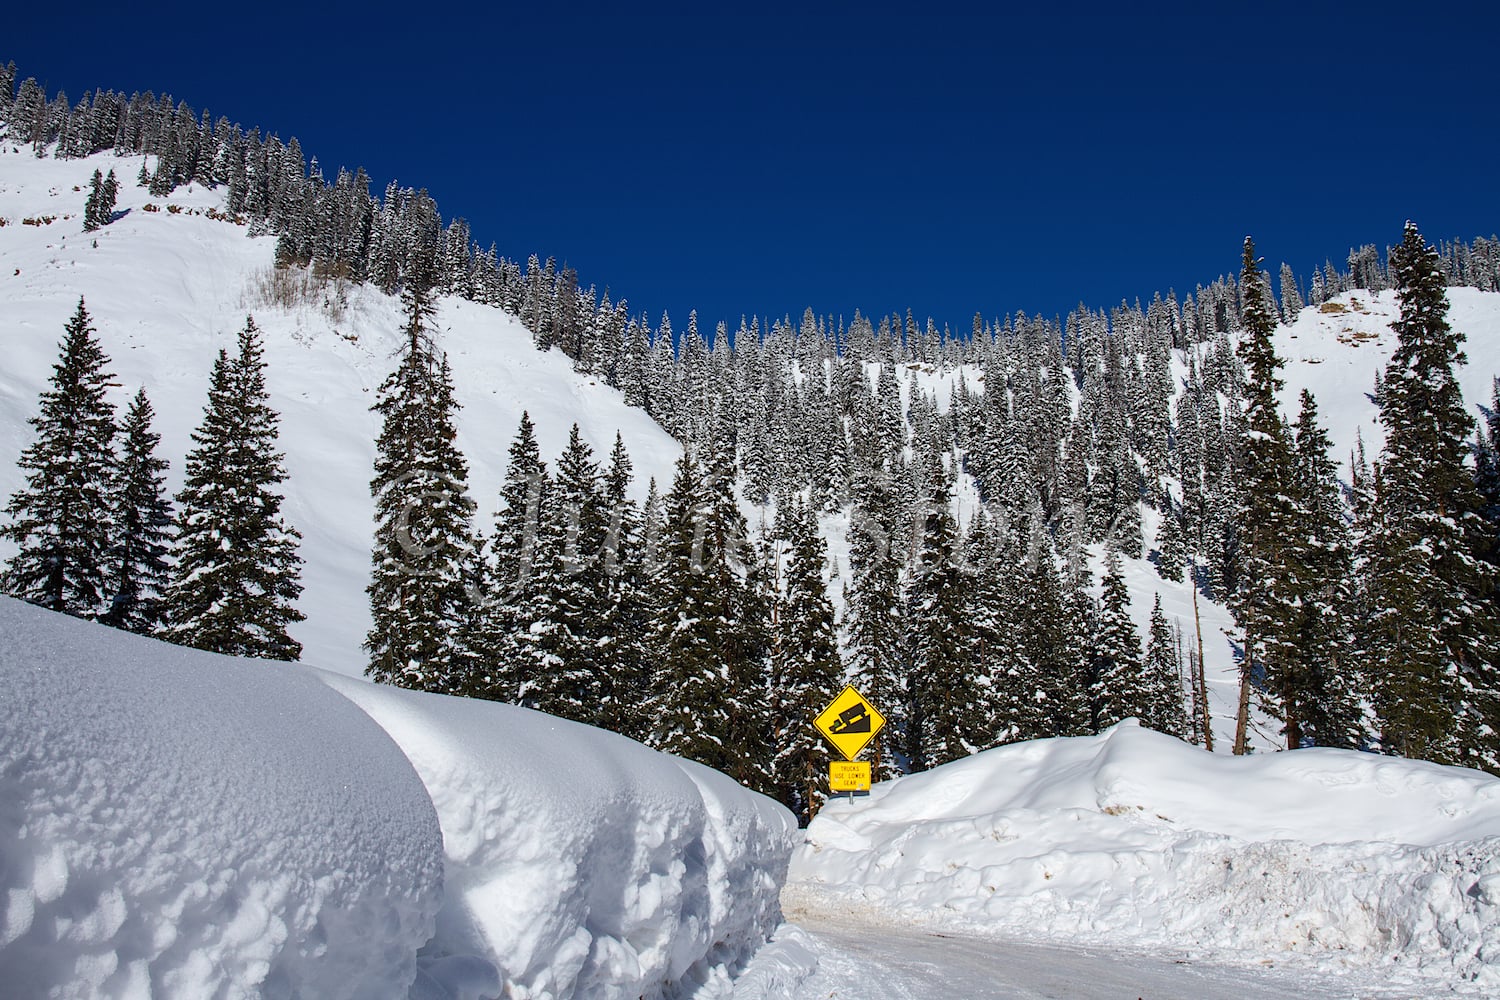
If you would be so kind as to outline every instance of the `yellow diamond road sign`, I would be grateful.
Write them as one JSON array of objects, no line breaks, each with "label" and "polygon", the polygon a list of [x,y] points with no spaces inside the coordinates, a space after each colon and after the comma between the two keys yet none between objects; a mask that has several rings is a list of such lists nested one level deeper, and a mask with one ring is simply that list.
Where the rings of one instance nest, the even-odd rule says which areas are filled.
[{"label": "yellow diamond road sign", "polygon": [[847,686],[815,719],[814,725],[846,759],[852,761],[886,723],[884,717],[851,686]]}]

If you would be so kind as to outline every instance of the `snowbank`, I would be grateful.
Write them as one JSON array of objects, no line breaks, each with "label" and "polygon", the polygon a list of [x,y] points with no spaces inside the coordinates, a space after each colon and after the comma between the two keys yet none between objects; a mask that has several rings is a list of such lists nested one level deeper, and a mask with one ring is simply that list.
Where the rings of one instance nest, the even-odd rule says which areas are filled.
[{"label": "snowbank", "polygon": [[0,993],[7,997],[400,997],[455,999],[500,996],[566,998],[717,996],[728,992],[729,978],[781,923],[778,895],[797,832],[791,813],[720,774],[605,732],[514,707],[379,687],[311,668],[228,658],[158,643],[0,598],[0,947]]},{"label": "snowbank", "polygon": [[404,992],[416,973],[416,952],[432,932],[441,897],[442,860],[436,815],[421,783],[400,750],[368,717],[301,667],[233,659],[171,646],[66,618],[0,597],[0,971],[0,992],[9,997],[387,997]]},{"label": "snowbank", "polygon": [[1298,954],[1327,969],[1384,964],[1392,975],[1439,976],[1492,989],[1500,984],[1500,781],[1477,771],[1335,750],[1312,750],[1238,758],[1208,754],[1128,721],[1096,737],[1032,741],[992,750],[928,772],[876,785],[867,799],[831,802],[814,821],[792,862],[788,898],[813,909],[853,910],[870,916],[924,919],[969,928],[1146,947],[1180,947],[1228,957]]},{"label": "snowbank", "polygon": [[[476,992],[501,979],[515,997],[650,998],[723,993],[730,976],[780,924],[778,894],[797,830],[790,812],[712,770],[648,749],[622,736],[511,706],[377,687],[327,673],[325,680],[369,713],[401,745],[427,786],[443,829],[447,897],[423,960],[434,977]],[[462,968],[442,960],[467,961]]]}]

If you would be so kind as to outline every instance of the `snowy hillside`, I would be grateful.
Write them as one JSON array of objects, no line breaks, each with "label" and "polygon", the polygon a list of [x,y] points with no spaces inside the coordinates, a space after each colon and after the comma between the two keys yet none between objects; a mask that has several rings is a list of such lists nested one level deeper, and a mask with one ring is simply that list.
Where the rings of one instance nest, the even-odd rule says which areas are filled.
[{"label": "snowy hillside", "polygon": [[[375,388],[392,365],[400,317],[399,302],[368,287],[312,284],[306,295],[288,295],[270,267],[274,239],[246,239],[242,228],[217,216],[222,193],[186,187],[158,200],[128,181],[136,162],[102,155],[83,160],[42,159],[0,146],[0,289],[7,354],[0,372],[0,496],[9,496],[20,482],[14,459],[31,439],[27,420],[51,370],[63,324],[83,294],[119,381],[117,404],[144,385],[152,396],[175,491],[191,431],[201,416],[210,363],[252,311],[265,335],[272,403],[280,410],[289,473],[287,517],[303,534],[304,623],[293,628],[305,661],[352,675],[362,673],[369,614],[365,593],[372,526],[368,489],[377,423],[369,409]],[[624,406],[621,394],[577,373],[559,352],[540,353],[513,316],[473,303],[446,298],[438,309],[442,340],[454,363],[460,404],[460,445],[471,463],[471,494],[479,504],[478,528],[488,528],[509,444],[523,409],[535,418],[544,459],[555,460],[575,419],[597,453],[606,452],[619,428],[634,462],[638,500],[652,475],[665,488],[680,447],[640,410]],[[1277,350],[1286,359],[1284,401],[1290,413],[1303,386],[1314,390],[1340,462],[1348,460],[1358,428],[1373,460],[1382,439],[1370,390],[1393,347],[1394,294],[1353,292],[1302,312],[1295,323],[1278,331]],[[1500,370],[1500,296],[1458,287],[1450,291],[1453,324],[1468,335],[1469,365],[1458,374],[1475,413],[1489,398],[1490,379]],[[1230,740],[1238,686],[1232,620],[1222,606],[1200,600],[1209,696],[1219,746]],[[1162,580],[1148,560],[1124,561],[1136,626],[1144,635],[1155,593],[1169,619],[1191,635],[1194,619],[1191,587]],[[97,166],[122,175],[120,219],[94,234],[83,234],[81,214],[89,177]],[[905,401],[916,391],[931,393],[945,410],[958,373],[904,365],[897,378]],[[831,596],[840,604],[848,570],[846,515],[823,518],[831,559]],[[1280,745],[1276,723],[1256,717],[1251,741],[1263,749]],[[977,495],[966,476],[956,498],[961,524],[971,524]],[[1158,519],[1147,509],[1144,527],[1149,549]],[[753,530],[770,512],[747,510]],[[982,374],[965,369],[968,385],[982,387]]]},{"label": "snowy hillside", "polygon": [[[143,385],[156,408],[163,456],[172,462],[168,488],[179,488],[190,435],[201,419],[213,357],[233,340],[251,312],[264,335],[271,403],[281,414],[281,439],[288,466],[286,517],[302,534],[304,622],[291,631],[304,645],[303,661],[351,675],[361,675],[366,661],[360,648],[370,623],[366,594],[373,524],[369,490],[379,418],[369,411],[375,389],[393,366],[401,317],[399,301],[368,287],[322,285],[310,300],[285,306],[268,303],[275,238],[247,239],[244,228],[205,213],[222,208],[223,192],[186,188],[156,199],[130,181],[139,162],[103,154],[83,160],[40,159],[0,142],[0,331],[0,496],[8,498],[21,482],[15,460],[32,438],[28,420],[51,373],[64,325],[84,295],[119,385],[113,401],[120,407]],[[602,459],[620,431],[635,466],[635,499],[643,499],[652,475],[665,488],[680,448],[642,410],[625,407],[620,393],[576,373],[561,352],[537,352],[529,333],[507,313],[451,298],[439,306],[440,345],[450,354],[460,405],[459,443],[471,465],[470,490],[485,531],[495,510],[509,446],[525,409],[535,421],[543,458],[551,464],[564,447],[572,422]],[[115,170],[122,179],[117,221],[93,234],[82,232],[82,210],[94,169]]]},{"label": "snowy hillside", "polygon": [[1095,737],[1043,740],[994,749],[928,772],[877,785],[865,800],[831,802],[815,819],[793,861],[785,902],[791,914],[840,913],[884,922],[914,920],[934,925],[1066,941],[1123,945],[1254,962],[1272,958],[1335,971],[1376,969],[1396,981],[1500,987],[1500,781],[1482,772],[1344,751],[1317,750],[1242,758],[1213,755],[1127,722]]},{"label": "snowy hillside", "polygon": [[[1279,328],[1274,341],[1277,353],[1286,363],[1281,373],[1287,383],[1281,397],[1287,417],[1295,418],[1300,391],[1308,388],[1318,400],[1321,420],[1328,426],[1335,459],[1346,467],[1358,434],[1363,440],[1368,460],[1375,460],[1385,439],[1372,396],[1377,372],[1383,371],[1395,347],[1396,338],[1389,325],[1400,315],[1395,291],[1343,293],[1320,307],[1306,307],[1292,324]],[[1492,379],[1500,375],[1500,295],[1469,288],[1449,288],[1449,324],[1467,337],[1463,348],[1469,362],[1455,371],[1471,414],[1479,421],[1492,400]]]},{"label": "snowy hillside", "polygon": [[370,998],[410,995],[433,1000],[500,995],[577,998],[715,996],[779,921],[777,894],[795,833],[790,813],[719,774],[605,732],[509,706],[380,688],[309,667],[227,658],[145,639],[0,599],[0,920],[0,994],[8,997],[279,996]]},{"label": "snowy hillside", "polygon": [[[1375,461],[1385,440],[1373,394],[1376,373],[1385,370],[1397,340],[1389,325],[1400,315],[1394,291],[1343,293],[1319,307],[1305,307],[1293,323],[1276,329],[1275,352],[1286,363],[1280,373],[1285,382],[1280,398],[1284,415],[1291,421],[1297,416],[1301,391],[1310,390],[1316,398],[1320,422],[1328,431],[1334,459],[1347,486],[1351,460],[1358,440],[1362,438],[1367,461]],[[1492,380],[1500,374],[1500,295],[1457,287],[1448,289],[1451,326],[1465,334],[1468,364],[1455,371],[1471,413],[1480,423],[1492,397]],[[1227,748],[1232,738],[1238,686],[1237,637],[1232,617],[1222,605],[1200,600],[1209,698],[1215,721],[1216,748]],[[1135,623],[1145,633],[1154,593],[1160,591],[1164,612],[1191,634],[1193,619],[1191,587],[1163,580],[1147,560],[1124,560]],[[1252,717],[1251,744],[1260,750],[1284,747],[1278,724],[1256,711]],[[1144,525],[1149,547],[1160,519],[1148,509]]]}]

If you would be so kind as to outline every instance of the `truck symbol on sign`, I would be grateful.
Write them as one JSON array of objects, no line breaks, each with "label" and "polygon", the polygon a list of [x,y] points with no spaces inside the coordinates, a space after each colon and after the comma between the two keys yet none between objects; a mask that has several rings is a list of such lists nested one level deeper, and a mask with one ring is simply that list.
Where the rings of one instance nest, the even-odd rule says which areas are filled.
[{"label": "truck symbol on sign", "polygon": [[830,732],[835,735],[842,735],[848,733],[867,733],[871,731],[871,718],[867,711],[865,703],[861,702],[843,711],[829,726]]}]

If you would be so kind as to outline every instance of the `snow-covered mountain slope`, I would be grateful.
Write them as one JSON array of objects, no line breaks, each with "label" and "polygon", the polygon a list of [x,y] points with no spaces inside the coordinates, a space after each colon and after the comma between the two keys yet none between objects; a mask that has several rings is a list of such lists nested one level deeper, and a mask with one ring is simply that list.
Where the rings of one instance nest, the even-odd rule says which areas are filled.
[{"label": "snow-covered mountain slope", "polygon": [[[372,522],[368,488],[378,423],[368,407],[398,345],[399,302],[368,287],[320,286],[291,306],[268,304],[273,239],[246,239],[242,228],[207,214],[221,205],[222,193],[188,188],[156,200],[130,181],[137,163],[105,154],[81,161],[44,160],[0,142],[0,320],[0,497],[8,497],[21,481],[14,460],[31,439],[29,419],[52,368],[63,324],[84,294],[120,382],[115,401],[122,403],[142,384],[152,396],[175,490],[191,433],[201,416],[210,363],[252,312],[266,336],[269,387],[280,413],[289,473],[287,516],[303,533],[305,622],[293,629],[308,662],[358,676],[365,663],[360,647],[370,622],[366,595]],[[440,338],[452,357],[460,403],[460,444],[471,464],[471,493],[479,504],[478,528],[486,528],[504,469],[505,452],[524,408],[535,418],[544,458],[556,458],[575,419],[598,454],[606,451],[620,428],[635,465],[637,498],[653,475],[665,489],[680,448],[642,410],[625,407],[619,393],[576,373],[560,352],[538,352],[517,320],[499,311],[450,298],[439,305]],[[1393,293],[1352,292],[1307,310],[1276,334],[1277,351],[1287,360],[1283,401],[1292,416],[1302,387],[1313,389],[1340,462],[1348,460],[1358,428],[1373,460],[1383,440],[1370,392],[1395,343],[1388,325],[1398,309]],[[1500,295],[1455,287],[1449,294],[1454,325],[1467,334],[1469,363],[1458,375],[1475,414],[1490,401],[1490,379],[1500,371]],[[1238,681],[1233,621],[1223,606],[1200,599],[1207,683],[1218,748],[1232,740]],[[1163,580],[1145,559],[1123,562],[1134,620],[1144,636],[1154,598],[1159,592],[1165,614],[1194,642],[1192,587]],[[82,233],[82,204],[95,168],[115,170],[122,180],[118,221],[95,234]],[[829,544],[831,595],[839,605],[849,575],[846,512],[821,520]],[[945,410],[959,373],[904,365],[898,380],[905,401],[914,391],[933,394]],[[1252,743],[1263,750],[1281,745],[1277,723],[1257,714],[1252,721]],[[961,524],[971,524],[978,495],[965,476],[956,499]],[[1148,549],[1156,533],[1157,517],[1147,509],[1144,527]],[[747,508],[752,531],[772,513]],[[963,374],[970,387],[982,388],[982,373],[970,368]],[[1102,553],[1096,552],[1095,579],[1102,572]],[[9,543],[0,542],[0,560],[10,555]]]},{"label": "snow-covered mountain slope", "polygon": [[384,688],[305,666],[228,658],[160,643],[0,598],[0,993],[6,997],[275,996],[378,998],[407,995],[435,1000],[499,995],[566,998],[713,997],[779,923],[778,893],[796,830],[788,811],[719,774],[607,732],[508,706]]},{"label": "snow-covered mountain slope", "polygon": [[1072,941],[1166,949],[1247,962],[1287,959],[1332,970],[1372,970],[1418,984],[1469,985],[1479,992],[1500,988],[1500,780],[1472,770],[1344,751],[1316,750],[1242,758],[1213,755],[1127,722],[1095,737],[1035,741],[996,749],[920,774],[878,784],[866,799],[832,801],[814,820],[792,862],[787,907]]},{"label": "snow-covered mountain slope", "polygon": [[[1319,421],[1329,431],[1332,453],[1347,486],[1356,442],[1362,439],[1367,461],[1376,461],[1385,438],[1373,392],[1377,372],[1383,372],[1397,344],[1390,325],[1399,315],[1399,303],[1394,292],[1345,292],[1319,307],[1305,307],[1292,323],[1278,327],[1274,339],[1277,356],[1283,359],[1281,402],[1287,420],[1297,418],[1302,390],[1310,390],[1316,399]],[[1449,288],[1449,322],[1466,336],[1467,363],[1455,371],[1471,414],[1481,422],[1492,400],[1492,380],[1500,374],[1500,295],[1469,288]],[[1238,692],[1237,634],[1232,617],[1223,605],[1200,599],[1205,668],[1217,750],[1231,747]],[[1188,641],[1193,641],[1194,625],[1191,587],[1163,580],[1147,560],[1125,560],[1124,568],[1132,602],[1132,616],[1144,636],[1154,594],[1159,592],[1167,619],[1179,622]],[[1251,742],[1258,750],[1283,748],[1279,724],[1257,711],[1252,715]],[[1152,547],[1160,517],[1146,509],[1143,526],[1148,547]],[[1186,371],[1185,357],[1178,357],[1178,374]]]},{"label": "snow-covered mountain slope", "polygon": [[[304,645],[303,661],[351,675],[361,675],[366,661],[360,648],[370,623],[366,594],[373,524],[369,487],[380,420],[369,408],[400,343],[401,303],[369,287],[316,286],[311,298],[284,306],[268,302],[275,238],[247,239],[244,228],[206,213],[222,208],[223,192],[186,188],[156,199],[132,182],[138,163],[103,154],[83,160],[41,159],[0,141],[0,315],[0,497],[8,498],[21,482],[15,461],[32,438],[28,424],[57,357],[62,328],[83,295],[119,384],[113,400],[121,408],[142,385],[154,404],[172,491],[180,485],[190,434],[202,418],[211,362],[253,315],[264,335],[271,402],[281,415],[281,439],[288,471],[286,517],[302,534],[304,622],[291,631]],[[439,343],[450,355],[459,403],[459,443],[471,465],[470,493],[479,505],[479,529],[488,528],[522,410],[533,417],[543,458],[551,464],[562,450],[573,422],[602,460],[620,431],[635,467],[636,499],[643,499],[652,475],[666,489],[680,448],[642,410],[626,407],[620,393],[575,372],[561,352],[537,352],[529,333],[511,316],[483,305],[449,299],[438,305]],[[94,233],[83,233],[82,212],[93,170],[115,170],[121,181],[116,222]],[[0,542],[0,560],[14,550]]]},{"label": "snow-covered mountain slope", "polygon": [[[1281,373],[1286,383],[1281,397],[1287,418],[1295,419],[1301,390],[1309,389],[1317,399],[1321,423],[1328,427],[1335,457],[1343,466],[1345,478],[1357,435],[1362,438],[1368,460],[1376,460],[1385,438],[1373,397],[1376,374],[1385,368],[1397,343],[1390,324],[1400,315],[1395,291],[1343,293],[1320,307],[1306,307],[1293,322],[1276,330],[1275,349],[1286,364]],[[1464,335],[1467,362],[1455,372],[1471,414],[1479,422],[1492,402],[1492,380],[1500,375],[1500,295],[1469,288],[1449,288],[1449,324]]]}]

